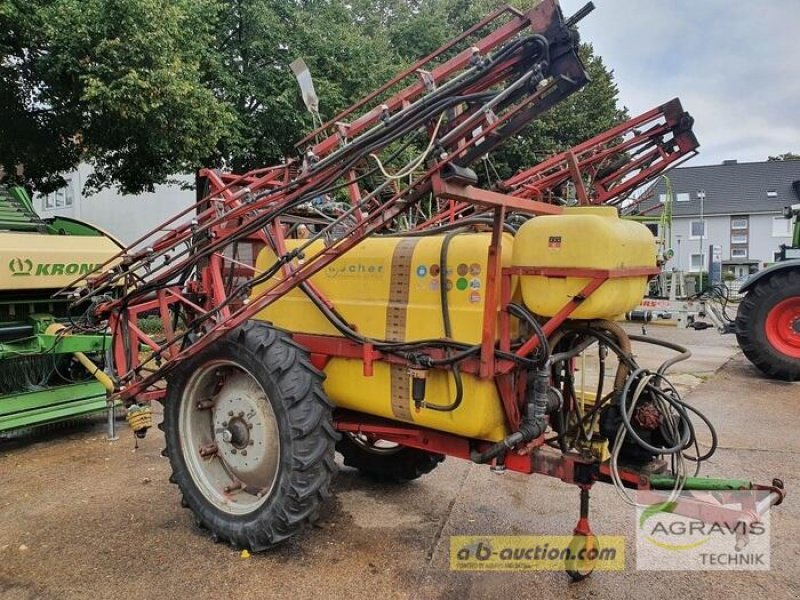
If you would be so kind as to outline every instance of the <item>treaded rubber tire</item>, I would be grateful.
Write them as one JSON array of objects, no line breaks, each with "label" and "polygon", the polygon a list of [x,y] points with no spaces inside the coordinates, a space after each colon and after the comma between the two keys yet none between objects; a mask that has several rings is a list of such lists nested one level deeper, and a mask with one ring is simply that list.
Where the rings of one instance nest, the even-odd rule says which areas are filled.
[{"label": "treaded rubber tire", "polygon": [[[334,451],[337,435],[332,425],[333,406],[326,397],[322,388],[323,374],[312,366],[304,349],[293,341],[289,335],[264,323],[251,321],[185,362],[168,380],[163,426],[166,440],[166,450],[173,472],[170,481],[177,484],[183,495],[181,505],[193,511],[197,525],[209,530],[215,541],[224,541],[239,549],[261,551],[288,539],[317,518],[321,504],[328,495],[330,483],[335,472]],[[278,425],[280,447],[277,477],[267,500],[246,515],[234,515],[220,510],[204,496],[191,476],[182,453],[179,412],[183,389],[192,373],[204,363],[220,358],[237,363],[249,371],[266,392]]]},{"label": "treaded rubber tire", "polygon": [[780,302],[791,297],[800,297],[800,268],[791,270],[780,271],[759,281],[748,291],[737,312],[735,323],[737,340],[746,357],[768,377],[788,381],[800,380],[800,359],[793,358],[782,353],[772,346],[768,340],[765,329],[767,316],[770,310]]},{"label": "treaded rubber tire", "polygon": [[357,469],[363,476],[377,481],[399,483],[403,483],[411,481],[429,473],[445,459],[444,455],[432,453],[410,447],[401,447],[396,451],[389,454],[372,452],[357,443],[347,434],[343,434],[336,444],[336,449],[343,457],[344,465]]}]

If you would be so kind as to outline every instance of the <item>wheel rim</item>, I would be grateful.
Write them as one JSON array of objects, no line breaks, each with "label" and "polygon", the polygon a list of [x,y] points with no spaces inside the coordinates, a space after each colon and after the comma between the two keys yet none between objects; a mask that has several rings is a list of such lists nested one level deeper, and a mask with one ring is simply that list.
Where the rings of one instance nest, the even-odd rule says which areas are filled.
[{"label": "wheel rim", "polygon": [[403,447],[395,443],[385,440],[377,439],[373,439],[363,434],[351,433],[346,433],[356,445],[368,452],[374,454],[387,455],[394,454],[400,451]]},{"label": "wheel rim", "polygon": [[182,442],[182,453],[193,481],[203,496],[218,509],[231,514],[243,515],[251,513],[265,503],[275,485],[279,471],[280,445],[278,423],[267,394],[250,372],[229,361],[212,361],[197,369],[185,386],[179,410],[179,432]]},{"label": "wheel rim", "polygon": [[771,346],[780,352],[793,358],[800,358],[800,297],[786,298],[774,306],[768,313],[765,325],[766,335]]}]

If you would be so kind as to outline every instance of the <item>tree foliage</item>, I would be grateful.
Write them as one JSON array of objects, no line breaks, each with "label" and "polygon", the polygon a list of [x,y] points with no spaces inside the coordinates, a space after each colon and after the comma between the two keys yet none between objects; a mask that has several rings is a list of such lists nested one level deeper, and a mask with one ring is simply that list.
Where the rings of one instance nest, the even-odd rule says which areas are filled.
[{"label": "tree foliage", "polygon": [[0,132],[0,161],[7,171],[22,163],[27,181],[45,189],[57,184],[57,173],[71,168],[81,160],[89,160],[96,170],[89,187],[100,187],[115,182],[124,190],[137,191],[167,179],[170,175],[201,163],[224,136],[235,112],[202,82],[207,63],[213,59],[214,24],[220,8],[210,0],[16,0],[3,3],[0,12],[0,49],[4,55],[0,69],[0,109],[3,117]]},{"label": "tree foliage", "polygon": [[[201,166],[219,166],[240,170],[271,164],[294,152],[293,146],[311,127],[311,118],[304,107],[288,63],[303,56],[313,75],[324,120],[379,86],[399,70],[459,34],[501,3],[494,0],[8,0],[0,5],[0,164],[8,174],[22,163],[26,182],[44,191],[58,184],[58,174],[86,160],[96,169],[90,188],[116,185],[126,192],[140,191]],[[535,123],[494,156],[503,177],[611,126],[625,115],[617,105],[617,91],[612,74],[587,44],[581,50],[594,83]],[[528,8],[534,0],[524,0],[520,8]]]}]

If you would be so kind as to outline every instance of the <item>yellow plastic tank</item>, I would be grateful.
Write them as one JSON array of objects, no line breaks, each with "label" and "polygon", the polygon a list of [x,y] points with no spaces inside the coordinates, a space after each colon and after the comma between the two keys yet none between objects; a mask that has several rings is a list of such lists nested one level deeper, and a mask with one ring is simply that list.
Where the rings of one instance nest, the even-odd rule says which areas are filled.
[{"label": "yellow plastic tank", "polygon": [[[312,283],[335,305],[337,312],[361,334],[373,338],[394,341],[425,340],[445,336],[440,293],[440,270],[446,268],[446,285],[453,340],[477,345],[481,340],[490,233],[458,234],[450,239],[446,266],[439,263],[444,236],[406,237],[374,237],[363,242],[311,278]],[[325,392],[337,406],[479,439],[498,441],[508,434],[504,415],[494,381],[463,374],[463,401],[455,411],[443,412],[426,409],[416,410],[411,397],[411,383],[407,368],[383,362],[375,362],[373,376],[365,377],[361,360],[334,358],[326,366]],[[341,335],[301,290],[297,288],[258,314],[257,318],[294,332],[335,336]],[[446,406],[455,398],[456,387],[451,372],[432,370],[427,377],[426,402]],[[267,248],[259,254],[255,267],[260,271],[268,269],[275,261],[274,253]],[[511,266],[513,237],[505,233],[501,253],[503,266]],[[310,257],[322,248],[322,242],[317,242],[304,252]],[[305,242],[291,239],[286,243],[290,250]],[[271,284],[267,283],[254,287],[253,294],[257,294]],[[498,298],[491,300],[498,307]]]},{"label": "yellow plastic tank", "polygon": [[[614,207],[566,208],[563,215],[535,217],[524,224],[518,231],[514,245],[513,266],[546,267],[577,267],[597,269],[618,269],[656,266],[656,241],[650,230],[640,223],[619,218]],[[647,284],[647,276],[610,279],[577,307],[570,318],[582,319],[611,318],[637,307],[644,294]],[[553,316],[591,281],[587,277],[570,277],[522,276],[519,281],[524,303],[533,312],[542,316]]]}]

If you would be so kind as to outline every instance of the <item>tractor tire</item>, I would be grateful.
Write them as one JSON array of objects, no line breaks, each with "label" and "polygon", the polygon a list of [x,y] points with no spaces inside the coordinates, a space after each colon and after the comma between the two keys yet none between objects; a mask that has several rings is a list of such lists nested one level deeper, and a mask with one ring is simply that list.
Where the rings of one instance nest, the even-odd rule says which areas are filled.
[{"label": "tractor tire", "polygon": [[365,477],[376,481],[398,483],[406,483],[429,473],[444,460],[444,456],[409,447],[397,446],[388,447],[380,445],[380,441],[370,442],[362,437],[351,434],[343,434],[341,438],[336,445],[336,449],[342,456],[345,465],[356,469]]},{"label": "tractor tire", "polygon": [[183,363],[168,380],[163,423],[167,455],[173,471],[170,481],[177,484],[182,494],[182,505],[193,511],[197,525],[210,531],[212,538],[249,551],[263,551],[291,537],[317,518],[335,472],[334,449],[337,436],[332,425],[333,407],[322,390],[323,374],[309,363],[307,352],[283,332],[253,320]]},{"label": "tractor tire", "polygon": [[772,378],[788,381],[800,380],[800,269],[781,271],[758,282],[747,293],[738,310],[735,323],[737,339],[746,357],[766,375]]}]

